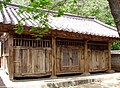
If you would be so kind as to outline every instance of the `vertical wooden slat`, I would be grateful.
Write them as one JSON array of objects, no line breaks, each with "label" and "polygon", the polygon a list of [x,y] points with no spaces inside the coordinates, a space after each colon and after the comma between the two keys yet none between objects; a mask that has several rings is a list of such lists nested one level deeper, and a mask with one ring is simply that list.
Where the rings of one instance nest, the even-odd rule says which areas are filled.
[{"label": "vertical wooden slat", "polygon": [[67,48],[63,48],[62,51],[62,66],[64,67],[65,66],[69,66],[70,64],[70,56],[72,59],[72,55],[70,55],[71,53],[70,54],[71,50],[72,49]]},{"label": "vertical wooden slat", "polygon": [[31,64],[32,64],[30,54],[30,49],[27,49],[27,55],[26,60],[27,58],[26,62],[27,60],[27,73],[31,73],[31,67],[32,69]]},{"label": "vertical wooden slat", "polygon": [[101,55],[100,58],[101,56],[100,65],[100,69],[105,69],[106,59],[104,50],[101,51]]},{"label": "vertical wooden slat", "polygon": [[8,42],[9,51],[8,64],[9,78],[11,80],[13,80],[14,76],[14,66],[13,62],[14,64],[13,59],[14,61],[13,56],[13,34],[11,33],[9,33],[9,39],[8,40],[9,44]]},{"label": "vertical wooden slat", "polygon": [[56,77],[56,37],[54,36],[52,36],[52,72],[51,77]]},{"label": "vertical wooden slat", "polygon": [[29,57],[28,60],[29,58],[29,69],[30,67],[29,72],[32,73],[32,63],[33,65],[32,60],[32,51],[31,53],[32,49],[29,49],[29,55],[28,53]]},{"label": "vertical wooden slat", "polygon": [[20,68],[19,57],[19,50],[18,49],[14,49],[14,72],[16,73],[20,73],[19,70],[20,72]]},{"label": "vertical wooden slat", "polygon": [[[31,52],[32,64],[32,73],[34,73],[34,62],[35,64],[34,56],[35,54],[33,53],[36,53],[34,49],[32,49]],[[33,41],[32,40],[32,42],[33,42]]]},{"label": "vertical wooden slat", "polygon": [[[34,58],[33,56],[34,62],[34,71],[35,73],[39,71],[37,71],[38,69],[38,64],[36,64],[41,62],[38,62],[38,50],[34,49]],[[39,67],[39,69],[40,69],[40,68]]]},{"label": "vertical wooden slat", "polygon": [[78,65],[78,61],[79,63],[78,58],[78,49],[72,49],[72,65]]},{"label": "vertical wooden slat", "polygon": [[[67,49],[67,53],[66,53],[67,55],[65,55],[65,56],[68,62],[67,62],[68,63],[67,66],[72,66],[72,63],[73,63],[73,58],[72,58],[72,48],[70,47],[70,48],[66,48]],[[66,63],[66,61],[64,63]],[[67,56],[67,57],[66,56]]]},{"label": "vertical wooden slat", "polygon": [[109,69],[107,68],[109,67],[108,64],[108,58],[109,58],[108,54],[108,50],[106,50],[104,51],[105,59],[105,68]]},{"label": "vertical wooden slat", "polygon": [[43,72],[43,69],[45,69],[43,65],[44,62],[43,62],[45,58],[43,56],[45,55],[41,52],[44,52],[44,50],[38,50],[40,49],[36,50],[37,56],[36,57],[37,61],[36,66],[37,64],[37,72]]},{"label": "vertical wooden slat", "polygon": [[92,50],[92,69],[93,71],[98,70],[99,66],[99,61],[98,58],[99,60],[98,55],[99,54],[97,50]]},{"label": "vertical wooden slat", "polygon": [[46,50],[42,49],[37,51],[38,53],[37,58],[38,58],[37,62],[38,61],[37,63],[38,67],[38,72],[42,72],[41,73],[45,72],[45,51]]},{"label": "vertical wooden slat", "polygon": [[45,71],[48,72],[49,72],[49,54],[48,50],[45,50]]},{"label": "vertical wooden slat", "polygon": [[[101,70],[100,62],[102,61],[102,55],[100,50],[98,50],[98,56],[97,54],[98,58],[98,65],[97,65],[99,70]],[[104,64],[103,62],[102,64]]]},{"label": "vertical wooden slat", "polygon": [[28,64],[27,59],[28,59],[27,54],[27,49],[23,49],[22,52],[22,73],[27,73],[27,62]]},{"label": "vertical wooden slat", "polygon": [[90,60],[89,61],[89,71],[92,71],[92,61],[91,50],[89,48],[88,52],[88,56]]},{"label": "vertical wooden slat", "polygon": [[45,58],[43,56],[45,55],[41,52],[44,52],[44,50],[40,50],[38,49],[36,50],[37,56],[36,57],[37,61],[36,66],[37,64],[37,72],[43,72],[44,66],[43,67],[44,62],[43,62]]},{"label": "vertical wooden slat", "polygon": [[99,69],[99,59],[100,61],[99,54],[99,50],[97,50],[97,53],[96,56],[97,54],[96,59],[96,68]]}]

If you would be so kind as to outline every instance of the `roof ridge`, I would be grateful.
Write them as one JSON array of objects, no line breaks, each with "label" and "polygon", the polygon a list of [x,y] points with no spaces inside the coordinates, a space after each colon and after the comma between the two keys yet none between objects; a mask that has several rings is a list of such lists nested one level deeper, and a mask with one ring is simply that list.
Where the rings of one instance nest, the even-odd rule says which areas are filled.
[{"label": "roof ridge", "polygon": [[67,16],[80,18],[89,19],[95,19],[95,17],[93,16],[88,16],[88,17],[76,15],[77,14],[66,13],[62,16]]},{"label": "roof ridge", "polygon": [[[9,3],[7,4],[10,5],[19,7],[20,5]],[[4,1],[0,1],[0,2],[4,4],[5,2]]]},{"label": "roof ridge", "polygon": [[117,28],[114,27],[104,23],[105,22],[98,21],[100,20],[95,19],[94,21],[99,24],[111,29],[112,30],[117,31]]},{"label": "roof ridge", "polygon": [[[95,17],[93,16],[88,16],[88,17],[76,15],[77,14],[65,13],[64,12],[63,16],[75,17],[80,18],[91,19],[95,19]],[[8,3],[7,7],[8,6],[12,6],[14,8],[18,8],[23,5],[12,4],[14,3]],[[44,9],[42,10],[50,13],[56,13],[58,12],[54,10],[50,10]],[[0,2],[4,3],[5,2],[1,1]],[[22,6],[25,7],[27,6]],[[40,10],[39,8],[38,10]],[[28,6],[28,8],[29,8],[29,7]]]}]

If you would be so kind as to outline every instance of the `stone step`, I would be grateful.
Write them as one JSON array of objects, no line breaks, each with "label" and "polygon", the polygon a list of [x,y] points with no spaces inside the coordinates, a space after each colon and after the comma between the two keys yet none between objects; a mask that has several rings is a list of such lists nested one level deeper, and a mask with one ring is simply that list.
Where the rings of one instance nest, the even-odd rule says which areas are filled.
[{"label": "stone step", "polygon": [[120,76],[120,73],[114,73],[110,74],[106,74],[96,75],[92,76],[94,75],[88,76],[83,76],[79,75],[81,76],[71,77],[67,77],[66,79],[66,77],[62,79],[63,78],[53,79],[51,81],[49,80],[50,81],[45,81],[45,84],[47,84],[47,87],[50,88],[65,88],[77,86],[83,84],[92,83],[105,81],[110,80],[119,80]]}]

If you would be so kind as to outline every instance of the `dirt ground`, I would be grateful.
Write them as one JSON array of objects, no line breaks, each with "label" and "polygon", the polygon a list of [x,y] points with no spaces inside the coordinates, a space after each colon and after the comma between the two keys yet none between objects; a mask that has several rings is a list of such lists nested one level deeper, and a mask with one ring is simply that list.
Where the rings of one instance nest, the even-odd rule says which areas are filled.
[{"label": "dirt ground", "polygon": [[[93,74],[90,76],[75,76],[59,77],[55,79],[48,78],[38,79],[30,80],[32,79],[27,80],[29,79],[23,80],[18,80],[10,81],[7,74],[1,69],[0,70],[0,76],[1,78],[0,83],[1,81],[0,88],[3,88],[120,88],[120,72],[116,73],[108,74],[102,74],[104,73],[98,74]],[[61,83],[62,84],[61,87],[60,86],[56,87],[57,86],[53,87],[52,85],[53,83],[57,85],[57,83]],[[80,84],[78,84],[75,86],[75,81],[76,83],[80,82]],[[94,82],[90,82],[93,81],[89,79],[94,79]],[[70,84],[71,82],[74,86],[70,86],[72,85]],[[52,87],[48,86],[49,83]],[[66,86],[67,85],[68,85],[68,87]],[[66,84],[65,86],[64,84],[65,84]]]}]

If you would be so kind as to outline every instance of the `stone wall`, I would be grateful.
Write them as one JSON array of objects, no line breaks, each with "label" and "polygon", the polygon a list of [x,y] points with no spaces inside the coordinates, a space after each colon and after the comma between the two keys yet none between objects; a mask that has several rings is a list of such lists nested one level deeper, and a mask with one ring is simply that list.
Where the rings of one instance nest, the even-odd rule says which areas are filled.
[{"label": "stone wall", "polygon": [[120,71],[120,50],[111,50],[111,65],[112,69],[116,71]]}]

